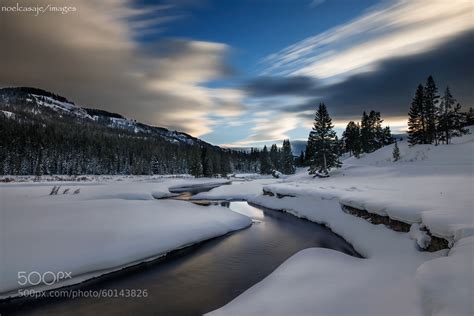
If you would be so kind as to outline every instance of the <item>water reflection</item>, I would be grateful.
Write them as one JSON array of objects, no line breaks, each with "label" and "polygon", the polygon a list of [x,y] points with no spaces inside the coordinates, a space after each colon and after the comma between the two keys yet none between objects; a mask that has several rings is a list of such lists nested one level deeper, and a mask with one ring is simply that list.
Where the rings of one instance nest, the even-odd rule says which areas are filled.
[{"label": "water reflection", "polygon": [[246,202],[232,202],[232,204],[230,207],[231,210],[238,213],[245,215],[253,219],[253,220],[264,221],[264,213],[262,210],[255,207],[251,206]]}]

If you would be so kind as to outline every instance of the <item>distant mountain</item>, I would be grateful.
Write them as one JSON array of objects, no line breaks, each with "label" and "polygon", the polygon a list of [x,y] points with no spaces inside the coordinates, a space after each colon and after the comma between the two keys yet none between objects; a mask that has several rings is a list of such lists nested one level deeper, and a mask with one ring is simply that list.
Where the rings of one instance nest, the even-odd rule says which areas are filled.
[{"label": "distant mountain", "polygon": [[[306,141],[296,140],[290,140],[290,141],[292,148],[292,152],[294,156],[299,156],[301,152],[301,151],[305,151],[307,142]],[[253,147],[232,147],[233,150],[246,152],[250,152],[252,148]],[[282,141],[277,141],[279,142],[275,142],[280,149],[282,145]],[[261,149],[261,147],[255,147],[253,148],[257,148]]]},{"label": "distant mountain", "polygon": [[291,140],[292,150],[294,156],[299,156],[301,153],[301,151],[306,151],[307,141],[297,140]]},{"label": "distant mountain", "polygon": [[38,88],[22,87],[0,88],[0,128],[2,135],[0,142],[0,174],[81,174],[85,173],[114,174],[189,173],[193,165],[204,175],[214,175],[232,169],[246,171],[255,169],[254,163],[247,154],[215,146],[183,132],[169,130],[165,128],[152,126],[129,119],[119,114],[83,106],[76,105],[65,97]]},{"label": "distant mountain", "polygon": [[97,109],[78,106],[64,97],[55,94],[38,88],[22,87],[16,87],[14,88],[6,88],[0,89],[0,96],[1,100],[0,109],[10,110],[14,109],[34,113],[36,116],[44,114],[46,116],[51,115],[51,109],[59,118],[66,116],[98,124],[112,128],[127,130],[136,133],[142,133],[160,137],[171,142],[178,142],[190,144],[195,144],[195,143],[211,145],[201,140],[182,132],[172,131],[162,127],[151,126],[126,118],[119,114]]},{"label": "distant mountain", "polygon": [[408,136],[408,134],[406,133],[400,133],[396,134],[392,134],[392,135],[397,141],[406,140]]}]

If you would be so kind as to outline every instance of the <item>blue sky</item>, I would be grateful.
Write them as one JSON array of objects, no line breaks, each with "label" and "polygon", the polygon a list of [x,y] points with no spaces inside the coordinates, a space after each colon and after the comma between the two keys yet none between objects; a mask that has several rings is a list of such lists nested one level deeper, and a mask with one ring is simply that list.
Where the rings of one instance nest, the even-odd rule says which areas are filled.
[{"label": "blue sky", "polygon": [[[149,124],[187,132],[214,144],[243,147],[279,143],[285,138],[305,140],[312,125],[313,112],[320,102],[325,102],[339,134],[350,120],[359,120],[363,111],[378,110],[395,133],[406,130],[406,114],[416,86],[432,74],[442,92],[447,84],[456,98],[465,107],[472,105],[474,100],[472,88],[474,55],[472,14],[474,5],[471,1],[389,0],[165,0],[161,1],[139,0],[70,1],[57,0],[58,4],[76,5],[78,10],[66,15],[49,13],[38,16],[8,13],[3,14],[0,35],[4,49],[0,50],[0,86],[35,86],[63,95],[80,105],[112,111]],[[37,0],[38,4],[48,4],[48,0]],[[4,0],[15,6],[16,0]]]},{"label": "blue sky", "polygon": [[[248,80],[264,75],[266,76],[279,75],[276,71],[268,70],[263,60],[268,56],[298,42],[346,24],[372,11],[382,10],[395,2],[370,0],[364,1],[343,1],[307,0],[293,1],[289,0],[267,1],[234,0],[228,1],[185,2],[169,8],[167,14],[176,16],[176,19],[165,26],[157,25],[158,32],[139,36],[138,41],[151,42],[166,38],[183,38],[209,42],[223,43],[232,49],[226,55],[226,61],[234,72],[230,76],[207,82],[206,86],[215,88],[226,87],[237,88]],[[298,95],[286,96],[279,95],[275,97],[255,98],[246,96],[242,101],[248,106],[246,115],[228,123],[217,116],[209,115],[214,122],[222,121],[222,124],[216,123],[212,131],[201,136],[206,140],[216,144],[257,145],[267,144],[273,140],[253,136],[251,130],[256,128],[257,120],[249,120],[250,116],[261,111],[265,112],[266,104],[281,103],[281,107],[289,107],[309,99]],[[284,136],[294,139],[305,139],[310,127],[307,119],[305,124],[292,123],[297,126],[284,132]],[[396,132],[403,130],[405,124],[399,120],[391,122]],[[152,1],[140,1],[137,6],[149,6]],[[336,77],[326,79],[335,82],[345,79]],[[278,116],[268,112],[268,116],[278,120]],[[343,126],[338,123],[337,129],[340,134]],[[351,42],[350,37],[340,42]],[[335,42],[332,49],[339,48]],[[361,34],[352,34],[355,39]],[[352,114],[346,115],[355,119]],[[257,103],[261,105],[251,106]]]},{"label": "blue sky", "polygon": [[138,1],[137,6],[146,6],[158,3],[174,3],[175,7],[170,7],[166,14],[180,16],[163,27],[161,24],[155,26],[159,31],[153,34],[148,34],[138,37],[143,41],[153,41],[168,37],[186,38],[196,40],[224,43],[232,47],[232,51],[229,55],[229,62],[234,68],[239,76],[258,76],[259,60],[270,54],[307,37],[321,32],[350,20],[378,2],[374,0],[357,0],[322,1],[316,6],[312,0],[210,0],[205,1],[174,2]]}]

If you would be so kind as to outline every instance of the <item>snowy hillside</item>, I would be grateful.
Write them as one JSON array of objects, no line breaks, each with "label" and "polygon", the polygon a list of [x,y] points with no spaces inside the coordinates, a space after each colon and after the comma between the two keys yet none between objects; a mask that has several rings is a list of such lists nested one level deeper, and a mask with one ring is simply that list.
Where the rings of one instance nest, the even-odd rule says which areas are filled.
[{"label": "snowy hillside", "polygon": [[370,154],[362,154],[360,158],[351,157],[344,161],[345,164],[350,165],[383,166],[399,166],[401,169],[405,165],[409,166],[415,163],[418,165],[429,167],[435,165],[456,166],[470,164],[472,165],[474,136],[474,127],[469,128],[470,133],[462,137],[452,139],[452,143],[447,146],[443,145],[436,146],[419,144],[415,146],[410,147],[406,140],[398,142],[401,156],[399,161],[393,162],[392,155],[394,144],[386,146]]},{"label": "snowy hillside", "polygon": [[169,130],[165,128],[150,126],[136,121],[132,119],[128,119],[118,114],[100,110],[93,109],[77,105],[63,97],[54,94],[50,92],[34,88],[20,87],[18,88],[6,88],[0,89],[0,109],[2,114],[9,118],[16,118],[11,115],[18,111],[22,112],[24,111],[32,113],[36,116],[43,115],[47,115],[48,109],[59,118],[70,117],[91,122],[112,128],[126,130],[135,133],[142,133],[161,137],[166,140],[173,143],[184,143],[190,145],[199,144],[204,142],[185,133]]},{"label": "snowy hillside", "polygon": [[[257,164],[256,158],[251,155],[216,146],[182,132],[174,131],[159,127],[151,126],[126,118],[119,114],[96,109],[81,107],[65,98],[43,90],[32,88],[0,88],[0,128],[4,137],[0,138],[0,175],[35,175],[130,174],[139,175],[162,174],[183,174],[195,171],[207,176],[225,175],[233,171],[248,172],[254,171]],[[191,168],[199,162],[204,168]]]},{"label": "snowy hillside", "polygon": [[41,114],[41,107],[49,108],[57,112],[61,116],[65,114],[76,116],[79,118],[94,120],[87,112],[87,111],[67,101],[60,101],[53,97],[39,95],[33,94],[29,94],[32,98],[27,98],[27,101],[33,105],[37,105],[33,109],[35,114]]}]

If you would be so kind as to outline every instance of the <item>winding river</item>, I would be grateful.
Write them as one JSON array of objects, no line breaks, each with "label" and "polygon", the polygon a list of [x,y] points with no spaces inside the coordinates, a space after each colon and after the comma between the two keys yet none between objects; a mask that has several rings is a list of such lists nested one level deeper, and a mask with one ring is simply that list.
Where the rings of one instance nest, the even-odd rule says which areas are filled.
[{"label": "winding river", "polygon": [[[325,227],[278,211],[257,208],[245,202],[222,202],[221,205],[250,216],[255,220],[251,227],[174,252],[160,259],[92,280],[71,289],[94,290],[110,289],[119,291],[123,289],[147,289],[148,296],[139,298],[103,298],[41,299],[34,301],[14,300],[6,306],[9,312],[27,315],[199,315],[216,309],[226,304],[243,292],[266,277],[288,258],[300,250],[311,247],[321,247],[334,249],[355,256],[359,256],[348,243]],[[181,194],[180,199],[187,199],[195,192]],[[212,202],[201,201],[202,207]]]}]

